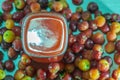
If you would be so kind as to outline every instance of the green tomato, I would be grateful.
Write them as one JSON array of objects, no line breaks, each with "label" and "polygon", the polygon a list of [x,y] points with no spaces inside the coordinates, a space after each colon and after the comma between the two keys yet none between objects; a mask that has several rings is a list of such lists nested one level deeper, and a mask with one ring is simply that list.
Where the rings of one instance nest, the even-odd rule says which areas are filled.
[{"label": "green tomato", "polygon": [[0,71],[0,80],[4,79],[6,75],[5,70],[4,72],[1,68]]},{"label": "green tomato", "polygon": [[83,10],[84,9],[80,6],[76,8],[76,12],[77,12],[81,13]]},{"label": "green tomato", "polygon": [[53,2],[54,1],[49,1],[48,6],[51,10],[53,7],[52,8]]},{"label": "green tomato", "polygon": [[60,0],[60,1],[63,6],[63,8],[67,8],[68,6],[68,2],[67,4],[66,0]]},{"label": "green tomato", "polygon": [[33,79],[29,76],[25,76],[25,77],[21,79],[23,80],[31,80]]},{"label": "green tomato", "polygon": [[14,32],[10,30],[6,30],[3,35],[3,40],[8,43],[14,42],[13,41],[15,38],[15,33]]},{"label": "green tomato", "polygon": [[2,16],[2,14],[4,13],[0,12],[0,16]]},{"label": "green tomato", "polygon": [[88,71],[90,68],[90,61],[87,59],[83,59],[79,61],[78,66],[80,70],[84,71]]},{"label": "green tomato", "polygon": [[14,0],[15,6],[17,9],[23,9],[25,6],[25,1],[23,0]]},{"label": "green tomato", "polygon": [[1,44],[3,37],[2,39],[2,35],[0,35],[0,42]]}]

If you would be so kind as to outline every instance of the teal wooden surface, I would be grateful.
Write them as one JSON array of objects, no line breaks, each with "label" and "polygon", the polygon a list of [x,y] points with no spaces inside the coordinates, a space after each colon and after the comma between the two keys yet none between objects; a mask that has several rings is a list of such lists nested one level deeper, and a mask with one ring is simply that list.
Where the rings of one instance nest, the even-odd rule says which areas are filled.
[{"label": "teal wooden surface", "polygon": [[[120,3],[119,5],[120,1],[120,0],[84,0],[84,3],[81,5],[79,6],[82,6],[84,10],[86,10],[88,3],[92,1],[96,2],[98,5],[100,10],[104,13],[109,12],[110,13],[114,13],[112,12],[117,13],[119,13],[120,15]],[[17,56],[19,57],[15,60],[13,60],[15,64],[15,70],[11,72],[7,72],[6,70],[6,74],[13,75],[14,75],[15,71],[19,68],[17,67],[18,63],[19,59],[20,61],[20,56]],[[68,2],[70,7],[72,10],[72,12],[75,12],[77,5],[76,7],[73,3],[72,5],[72,0],[67,0],[67,2]],[[3,61],[4,63],[7,59],[8,61],[7,50],[4,50],[0,48],[1,51],[4,52],[4,59]],[[0,11],[3,12],[1,8],[2,8],[2,2],[6,0],[0,0]],[[116,66],[114,62],[113,66],[114,65],[111,69],[112,71]],[[111,54],[110,56],[113,58],[114,54]],[[5,26],[4,23],[3,23],[1,27]],[[109,54],[104,53],[104,55],[108,55],[109,56]],[[10,13],[13,13],[15,9],[14,7],[14,10]],[[120,35],[119,38],[120,40]]]}]

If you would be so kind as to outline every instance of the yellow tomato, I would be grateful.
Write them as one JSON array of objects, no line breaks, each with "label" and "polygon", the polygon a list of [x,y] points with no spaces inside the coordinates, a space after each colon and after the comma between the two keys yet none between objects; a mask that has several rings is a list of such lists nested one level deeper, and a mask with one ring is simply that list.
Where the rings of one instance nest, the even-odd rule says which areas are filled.
[{"label": "yellow tomato", "polygon": [[110,28],[113,32],[118,33],[120,32],[120,23],[116,22],[113,22],[110,27]]},{"label": "yellow tomato", "polygon": [[106,23],[106,19],[102,16],[98,16],[95,18],[95,22],[98,27],[104,27],[102,26]]},{"label": "yellow tomato", "polygon": [[81,59],[78,64],[78,68],[83,71],[88,71],[90,68],[90,61],[87,59]]},{"label": "yellow tomato", "polygon": [[90,77],[92,80],[96,80],[100,77],[100,73],[98,69],[96,67],[95,69],[91,69],[89,72]]},{"label": "yellow tomato", "polygon": [[14,26],[14,21],[12,19],[8,19],[8,21],[7,19],[5,24],[7,29],[12,29]]}]

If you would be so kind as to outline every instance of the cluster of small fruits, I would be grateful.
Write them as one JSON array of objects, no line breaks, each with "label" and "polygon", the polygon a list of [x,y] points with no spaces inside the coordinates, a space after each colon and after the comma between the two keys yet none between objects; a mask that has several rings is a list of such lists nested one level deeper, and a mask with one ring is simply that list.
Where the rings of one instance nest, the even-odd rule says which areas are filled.
[{"label": "cluster of small fruits", "polygon": [[[5,21],[5,23],[4,27],[0,28],[0,42],[2,49],[7,51],[7,54],[4,54],[1,50],[0,53],[0,80],[32,80],[33,77],[36,80],[89,80],[119,80],[120,78],[120,66],[119,68],[120,62],[120,40],[118,39],[120,32],[120,15],[115,13],[111,14],[109,13],[105,13],[103,14],[99,9],[98,5],[94,2],[90,2],[87,6],[87,10],[85,12],[83,9],[80,5],[83,3],[83,0],[72,0],[73,4],[74,5],[78,6],[75,12],[74,12],[70,9],[69,5],[66,0],[49,0],[51,1],[45,0],[6,0],[2,3],[2,7],[3,13],[0,13],[0,20],[1,26]],[[62,14],[66,19],[68,22],[69,28],[69,32],[68,47],[62,61],[60,62],[51,63],[47,64],[47,70],[40,67],[38,68],[30,64],[34,63],[28,55],[24,52],[22,48],[21,35],[21,27],[20,25],[23,17],[29,13],[32,13],[41,12],[42,9],[46,9],[44,10],[50,9],[50,11]],[[15,67],[19,68],[15,72],[14,76],[10,75],[7,75],[6,71],[11,72],[15,70]],[[7,61],[3,62],[4,55],[7,55],[9,59]],[[119,66],[118,67],[112,71],[110,70],[114,67],[113,63],[114,63]],[[21,58],[18,64],[14,63],[14,62],[17,58]],[[14,6],[16,11],[12,13]],[[109,55],[113,55],[113,60]],[[103,55],[108,54],[108,56]],[[76,31],[78,31],[77,35]]]}]

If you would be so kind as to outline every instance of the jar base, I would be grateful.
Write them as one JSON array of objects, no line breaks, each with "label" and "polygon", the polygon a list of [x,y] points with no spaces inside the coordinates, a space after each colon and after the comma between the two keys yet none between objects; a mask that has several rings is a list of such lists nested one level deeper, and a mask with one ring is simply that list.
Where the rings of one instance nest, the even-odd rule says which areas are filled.
[{"label": "jar base", "polygon": [[37,62],[44,63],[45,63],[58,62],[62,60],[63,56],[64,55],[59,55],[61,56],[57,56],[49,58],[41,58],[31,57],[31,59]]}]

